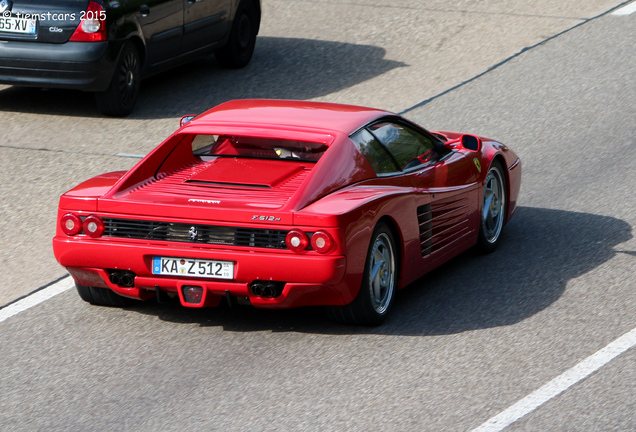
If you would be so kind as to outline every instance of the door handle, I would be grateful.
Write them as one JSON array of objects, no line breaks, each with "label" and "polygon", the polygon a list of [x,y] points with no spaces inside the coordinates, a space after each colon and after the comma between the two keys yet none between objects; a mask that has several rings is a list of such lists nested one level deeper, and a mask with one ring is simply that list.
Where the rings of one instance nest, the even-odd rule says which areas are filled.
[{"label": "door handle", "polygon": [[150,9],[148,5],[141,5],[139,9],[141,16],[144,17],[148,16],[150,12]]}]

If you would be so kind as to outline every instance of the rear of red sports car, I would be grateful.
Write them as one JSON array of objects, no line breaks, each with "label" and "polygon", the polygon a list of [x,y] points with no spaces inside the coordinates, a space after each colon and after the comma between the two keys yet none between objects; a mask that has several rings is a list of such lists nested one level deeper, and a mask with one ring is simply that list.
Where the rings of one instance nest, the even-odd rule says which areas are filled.
[{"label": "rear of red sports car", "polygon": [[519,158],[503,144],[474,136],[452,133],[432,134],[405,119],[380,110],[352,106],[292,101],[250,100],[224,103],[188,122],[129,171],[99,175],[64,194],[60,200],[57,229],[53,243],[55,256],[74,278],[80,296],[91,304],[124,305],[129,299],[178,298],[182,305],[190,307],[216,306],[224,299],[270,309],[324,304],[332,318],[343,323],[377,325],[385,319],[397,290],[472,246],[489,253],[499,244],[501,231],[514,212],[520,185],[521,165]]},{"label": "rear of red sports car", "polygon": [[[301,214],[297,210],[348,184],[375,177],[373,171],[348,138],[356,126],[385,113],[381,111],[353,108],[339,112],[310,106],[250,107],[237,103],[218,107],[181,128],[130,171],[105,174],[81,184],[61,197],[56,235],[53,241],[55,256],[74,278],[83,299],[97,304],[113,304],[119,296],[135,299],[178,297],[182,305],[190,307],[216,306],[224,298],[271,308],[310,305],[341,305],[349,303],[357,293],[364,267],[365,253],[346,256],[348,215],[335,209],[324,215]],[[331,124],[333,128],[302,127],[304,115],[315,124]]]}]

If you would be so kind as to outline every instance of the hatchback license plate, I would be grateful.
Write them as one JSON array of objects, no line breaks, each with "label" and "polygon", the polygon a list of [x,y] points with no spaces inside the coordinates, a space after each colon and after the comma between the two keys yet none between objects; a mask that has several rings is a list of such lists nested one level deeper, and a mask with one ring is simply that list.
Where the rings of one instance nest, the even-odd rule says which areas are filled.
[{"label": "hatchback license plate", "polygon": [[159,275],[167,275],[184,276],[208,278],[227,279],[233,279],[234,262],[228,261],[224,261],[184,258],[162,257],[155,256],[153,259],[152,273]]},{"label": "hatchback license plate", "polygon": [[36,33],[37,22],[36,19],[19,18],[11,17],[0,17],[0,32],[14,33],[23,34],[30,34],[32,35]]}]

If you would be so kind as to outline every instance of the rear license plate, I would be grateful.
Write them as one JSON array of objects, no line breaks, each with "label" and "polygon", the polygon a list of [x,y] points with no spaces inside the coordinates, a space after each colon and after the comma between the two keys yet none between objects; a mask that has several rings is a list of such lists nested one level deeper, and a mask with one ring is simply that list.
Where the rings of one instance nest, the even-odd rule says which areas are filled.
[{"label": "rear license plate", "polygon": [[186,258],[160,257],[156,256],[153,259],[152,273],[159,275],[167,275],[184,276],[208,278],[227,279],[233,279],[234,262],[226,261],[209,260]]},{"label": "rear license plate", "polygon": [[36,33],[37,22],[36,19],[30,18],[0,17],[0,32],[11,33],[24,34],[28,34],[32,35]]}]

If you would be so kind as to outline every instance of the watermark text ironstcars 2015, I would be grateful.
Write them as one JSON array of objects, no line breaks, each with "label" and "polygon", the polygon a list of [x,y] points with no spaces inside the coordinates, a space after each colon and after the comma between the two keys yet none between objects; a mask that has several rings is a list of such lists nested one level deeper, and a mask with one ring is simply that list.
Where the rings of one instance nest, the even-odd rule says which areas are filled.
[{"label": "watermark text ironstcars 2015", "polygon": [[82,11],[78,13],[72,12],[52,12],[28,13],[17,11],[12,12],[6,9],[2,14],[2,17],[13,17],[21,19],[36,19],[40,21],[76,21],[79,16],[80,21],[85,19],[90,20],[95,20],[104,21],[106,18],[106,14],[105,10],[95,11],[90,10],[86,11]]}]

